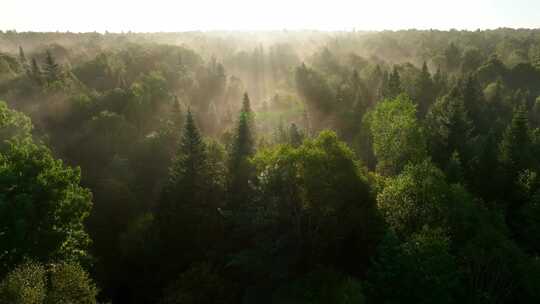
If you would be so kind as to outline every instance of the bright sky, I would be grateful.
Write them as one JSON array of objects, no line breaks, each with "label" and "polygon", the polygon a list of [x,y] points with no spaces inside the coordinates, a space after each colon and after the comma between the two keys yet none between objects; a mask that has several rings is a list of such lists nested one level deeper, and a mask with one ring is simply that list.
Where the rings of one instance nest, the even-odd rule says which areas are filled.
[{"label": "bright sky", "polygon": [[61,0],[0,0],[0,30],[14,29],[20,31],[70,31],[75,32],[94,31],[105,32],[135,31],[140,32],[206,30],[297,30],[304,29],[327,30],[389,30],[414,28],[423,29],[481,29],[503,27],[520,27],[535,28],[540,27],[540,0],[332,0],[269,0],[265,1],[249,0]]}]

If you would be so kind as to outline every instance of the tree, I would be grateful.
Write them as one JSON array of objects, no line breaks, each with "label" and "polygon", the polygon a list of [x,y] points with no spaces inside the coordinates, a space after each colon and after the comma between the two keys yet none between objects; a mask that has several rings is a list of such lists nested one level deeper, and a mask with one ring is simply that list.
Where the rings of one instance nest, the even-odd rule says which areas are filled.
[{"label": "tree", "polygon": [[19,62],[23,68],[23,72],[24,71],[28,73],[29,69],[28,61],[25,54],[23,49],[22,46],[19,46]]},{"label": "tree", "polygon": [[80,265],[72,263],[61,263],[51,265],[48,270],[48,292],[44,304],[70,304],[74,303],[87,304],[95,304],[98,290],[88,274]]},{"label": "tree", "polygon": [[448,196],[451,192],[445,180],[445,175],[429,161],[425,161],[416,165],[409,165],[404,169],[402,173],[388,181],[382,191],[378,194],[377,199],[378,206],[390,227],[398,236],[402,237],[411,235],[418,232],[426,225],[434,227],[442,224],[445,229],[444,222],[447,199],[452,199]]},{"label": "tree", "polygon": [[389,75],[387,74],[383,75],[382,92],[382,97],[386,99],[392,99],[396,97],[403,92],[401,83],[400,75],[396,65],[394,66],[392,71]]},{"label": "tree", "polygon": [[452,41],[445,50],[444,53],[446,61],[446,66],[447,70],[451,72],[456,70],[460,67],[461,55],[461,51]]},{"label": "tree", "polygon": [[259,179],[259,191],[250,215],[247,230],[252,232],[256,246],[238,254],[238,263],[263,281],[268,278],[279,280],[302,274],[318,265],[325,266],[351,274],[358,275],[364,273],[382,230],[380,219],[363,170],[346,144],[338,140],[335,132],[323,131],[314,139],[307,139],[297,149],[287,144],[259,152],[253,159]]},{"label": "tree", "polygon": [[70,304],[74,303],[81,304],[95,304],[98,290],[86,271],[78,264],[64,262],[56,264],[51,264],[47,266],[32,262],[28,262],[18,266],[6,276],[0,284],[0,302],[14,304]]},{"label": "tree", "polygon": [[430,145],[430,154],[436,163],[445,168],[453,153],[457,152],[464,162],[468,162],[470,155],[468,147],[473,135],[473,126],[463,102],[456,90],[452,90],[452,92],[438,100],[430,109],[426,118],[427,134]]},{"label": "tree", "polygon": [[367,114],[369,127],[372,135],[374,153],[377,159],[377,170],[384,174],[390,175],[399,173],[404,166],[410,162],[417,162],[423,160],[426,156],[426,145],[421,126],[416,117],[416,106],[407,95],[402,94],[394,99],[385,100],[377,105],[374,110]]},{"label": "tree", "polygon": [[0,303],[21,304],[43,304],[46,296],[46,289],[47,289],[45,276],[46,272],[44,267],[42,265],[34,263],[26,263],[18,266],[9,273],[0,283]]},{"label": "tree", "polygon": [[[0,273],[10,270],[13,265],[17,265],[25,258],[30,258],[40,262],[61,259],[84,261],[87,257],[86,249],[89,244],[89,239],[84,229],[83,223],[92,207],[90,191],[80,185],[81,174],[80,170],[66,166],[59,160],[54,159],[50,151],[43,145],[33,143],[29,134],[16,134],[3,143],[0,155],[0,192],[0,230],[3,236],[0,242]],[[29,124],[28,120],[16,112],[8,110],[4,105],[0,110],[0,117],[4,118],[0,126],[2,133],[9,134],[10,126],[17,125],[22,121]],[[23,129],[29,131],[32,126],[26,125]]]},{"label": "tree", "polygon": [[503,135],[503,138],[500,144],[500,161],[507,171],[509,181],[514,180],[520,170],[531,168],[533,164],[533,159],[531,153],[531,147],[532,143],[531,136],[528,124],[528,115],[524,104],[515,108],[511,123],[507,127]]},{"label": "tree", "polygon": [[60,80],[61,74],[61,70],[59,65],[51,53],[50,50],[46,50],[46,55],[44,67],[45,78],[46,78],[48,84],[50,84],[56,81]]},{"label": "tree", "polygon": [[289,128],[289,132],[288,137],[291,145],[295,146],[293,147],[297,147],[302,144],[303,139],[303,135],[298,129],[298,128],[295,123],[292,123]]},{"label": "tree", "polygon": [[371,299],[378,303],[455,303],[459,298],[462,289],[456,256],[452,256],[450,238],[440,229],[430,229],[426,227],[413,235],[410,239],[402,243],[390,234],[381,242],[378,255],[374,260],[374,264],[369,274],[369,280],[372,284],[372,290]]},{"label": "tree", "polygon": [[428,69],[426,62],[423,62],[422,70],[415,80],[414,90],[414,94],[413,99],[418,105],[418,113],[419,117],[423,118],[426,114],[430,106],[434,102],[435,96],[435,89],[434,84]]},{"label": "tree", "polygon": [[159,304],[202,304],[225,303],[233,303],[234,295],[234,290],[227,281],[223,278],[207,263],[203,263],[194,265],[180,275],[178,279],[171,284],[166,288],[164,296]]},{"label": "tree", "polygon": [[254,115],[251,110],[249,97],[246,92],[244,95],[243,103],[238,122],[235,135],[229,152],[228,169],[228,194],[230,207],[236,208],[247,203],[249,200],[252,185],[250,183],[253,178],[253,168],[249,162],[249,158],[254,155],[255,151],[254,119]]},{"label": "tree", "polygon": [[43,73],[40,67],[35,58],[32,58],[31,70],[30,71],[31,79],[32,79],[39,85],[41,85],[43,82]]},{"label": "tree", "polygon": [[156,217],[161,243],[164,278],[169,278],[185,268],[190,262],[202,259],[206,253],[214,247],[217,240],[223,237],[219,234],[218,203],[221,193],[217,173],[211,170],[217,166],[210,164],[207,147],[200,134],[190,110],[188,110],[184,130],[175,159],[171,168],[169,179],[156,212]]}]

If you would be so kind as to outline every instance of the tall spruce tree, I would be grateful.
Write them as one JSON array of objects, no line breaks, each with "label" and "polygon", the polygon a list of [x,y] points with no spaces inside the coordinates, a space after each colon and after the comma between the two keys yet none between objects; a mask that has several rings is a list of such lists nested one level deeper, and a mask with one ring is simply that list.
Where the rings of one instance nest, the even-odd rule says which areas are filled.
[{"label": "tall spruce tree", "polygon": [[180,142],[178,151],[170,171],[170,177],[156,211],[156,218],[161,246],[160,245],[163,277],[169,279],[185,268],[191,262],[201,260],[217,243],[219,227],[218,199],[220,191],[216,174],[212,170],[206,145],[201,135],[190,110],[188,110],[184,130]]},{"label": "tall spruce tree", "polygon": [[44,71],[46,79],[49,84],[54,82],[60,80],[60,78],[61,70],[59,65],[49,50],[46,50],[46,55],[44,67]]},{"label": "tall spruce tree", "polygon": [[424,117],[428,111],[429,107],[434,101],[435,97],[434,92],[435,94],[434,84],[428,69],[426,62],[424,61],[423,65],[422,70],[415,82],[414,93],[414,99],[418,106],[418,113],[419,117]]},{"label": "tall spruce tree", "polygon": [[510,124],[505,131],[500,146],[500,161],[509,179],[513,180],[521,170],[531,168],[533,159],[532,154],[532,141],[528,123],[528,114],[524,105],[520,105],[515,110]]},{"label": "tall spruce tree", "polygon": [[392,99],[398,96],[402,91],[401,81],[399,72],[396,66],[394,66],[392,72],[388,75],[383,78],[382,97],[386,99]]},{"label": "tall spruce tree", "polygon": [[24,52],[23,48],[20,45],[19,48],[19,63],[20,63],[22,67],[25,72],[28,72],[29,68],[28,61]]},{"label": "tall spruce tree", "polygon": [[228,191],[230,207],[235,208],[242,206],[249,200],[251,187],[250,182],[253,176],[253,168],[248,159],[255,154],[254,122],[254,115],[251,109],[249,97],[246,92],[244,95],[242,107],[239,118],[235,136],[229,153],[228,176]]},{"label": "tall spruce tree", "polygon": [[43,72],[40,67],[35,58],[32,58],[32,63],[30,72],[30,78],[40,85],[43,83]]}]

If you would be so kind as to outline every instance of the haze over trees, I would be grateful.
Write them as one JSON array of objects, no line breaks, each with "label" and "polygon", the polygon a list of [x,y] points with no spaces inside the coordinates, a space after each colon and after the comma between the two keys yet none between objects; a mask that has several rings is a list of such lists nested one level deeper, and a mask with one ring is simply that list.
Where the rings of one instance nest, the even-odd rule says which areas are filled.
[{"label": "haze over trees", "polygon": [[540,303],[540,30],[499,29],[483,31],[318,32],[314,31],[253,33],[215,32],[97,34],[0,32],[0,151],[0,303],[29,304],[76,303],[343,303]]}]

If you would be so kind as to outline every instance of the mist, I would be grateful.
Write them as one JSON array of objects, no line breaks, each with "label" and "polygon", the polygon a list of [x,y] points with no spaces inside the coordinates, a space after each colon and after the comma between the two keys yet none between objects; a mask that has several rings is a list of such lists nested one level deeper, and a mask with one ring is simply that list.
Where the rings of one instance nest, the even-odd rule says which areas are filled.
[{"label": "mist", "polygon": [[21,304],[83,303],[96,304],[381,303],[540,303],[540,202],[540,50],[540,5],[524,0],[509,1],[495,0],[440,2],[418,0],[408,1],[259,2],[247,1],[96,1],[87,3],[59,0],[44,2],[6,0],[0,13],[0,303]]}]

